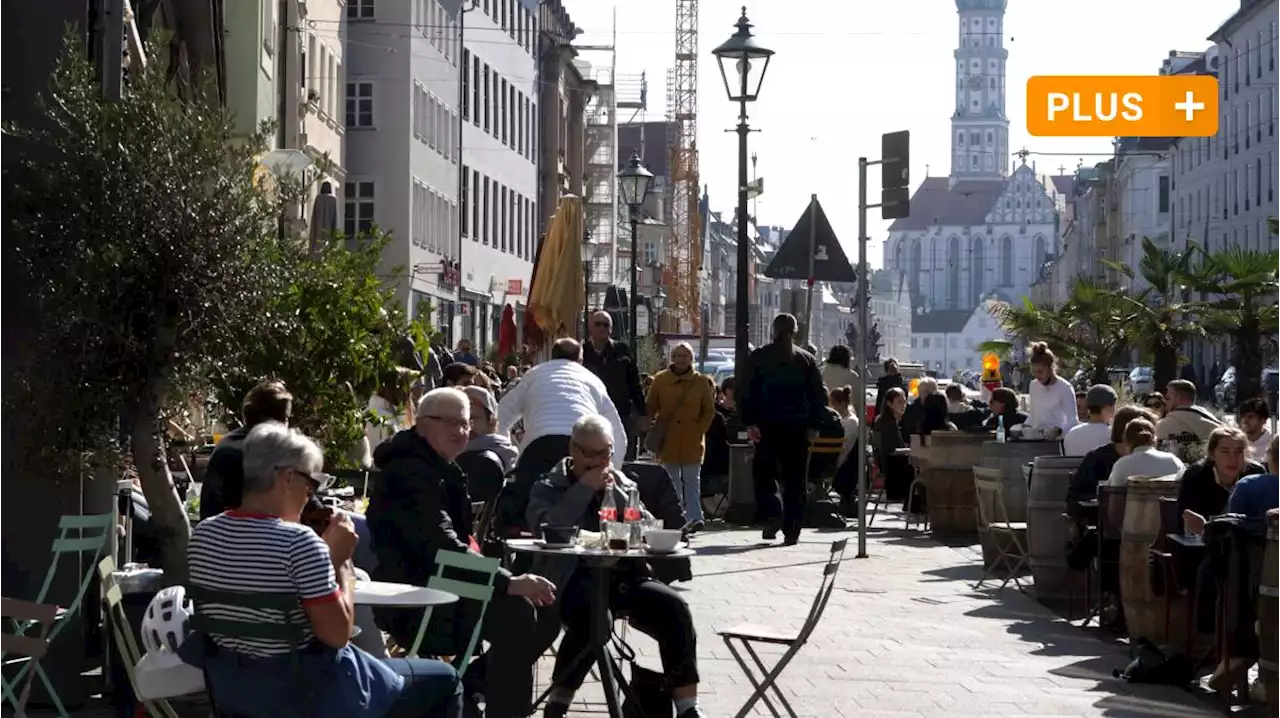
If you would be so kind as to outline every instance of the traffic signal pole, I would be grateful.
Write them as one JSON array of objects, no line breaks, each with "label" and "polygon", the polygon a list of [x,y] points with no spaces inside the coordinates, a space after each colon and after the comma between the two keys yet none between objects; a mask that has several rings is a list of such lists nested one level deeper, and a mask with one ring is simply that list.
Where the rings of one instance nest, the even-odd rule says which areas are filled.
[{"label": "traffic signal pole", "polygon": [[[858,285],[857,299],[859,346],[853,348],[860,369],[856,383],[859,401],[865,404],[869,372],[867,344],[869,335],[869,274],[867,262],[867,209],[879,206],[883,219],[897,219],[909,216],[909,130],[882,135],[882,158],[871,162],[865,157],[859,157],[858,180]],[[867,506],[869,489],[864,444],[863,455],[858,464],[858,533],[856,558],[867,558]],[[882,187],[880,204],[869,205],[867,201],[867,168],[872,165],[882,165]],[[870,437],[870,427],[863,427],[863,441]],[[881,407],[877,406],[872,414],[878,414]]]}]

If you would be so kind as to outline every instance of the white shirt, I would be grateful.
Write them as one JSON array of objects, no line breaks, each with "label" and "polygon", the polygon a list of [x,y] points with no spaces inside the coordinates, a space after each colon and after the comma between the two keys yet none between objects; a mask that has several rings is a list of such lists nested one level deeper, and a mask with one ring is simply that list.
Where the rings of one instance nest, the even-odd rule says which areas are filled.
[{"label": "white shirt", "polygon": [[858,439],[859,418],[852,413],[850,416],[841,418],[841,424],[844,430],[844,438],[839,463],[841,465],[848,460],[850,453]]},{"label": "white shirt", "polygon": [[365,438],[361,463],[366,468],[373,467],[372,453],[380,444],[392,438],[397,431],[401,429],[404,422],[394,406],[388,400],[374,393],[369,400],[366,410],[378,418],[377,422],[367,422],[365,426]]},{"label": "white shirt", "polygon": [[1269,428],[1264,427],[1258,439],[1249,442],[1246,448],[1246,458],[1266,466],[1267,464],[1267,454],[1271,440],[1273,435]]},{"label": "white shirt", "polygon": [[1152,446],[1143,446],[1135,449],[1129,454],[1118,459],[1109,477],[1108,484],[1113,487],[1125,487],[1129,478],[1140,477],[1158,478],[1174,475],[1180,478],[1185,466],[1181,459],[1171,453],[1156,449]]},{"label": "white shirt", "polygon": [[1058,376],[1052,384],[1046,385],[1035,379],[1031,382],[1029,388],[1028,424],[1033,427],[1048,428],[1059,428],[1064,434],[1079,423],[1074,389],[1068,382]]},{"label": "white shirt", "polygon": [[1063,439],[1064,456],[1083,456],[1093,450],[1110,442],[1111,425],[1107,423],[1095,422],[1081,423],[1067,431]]},{"label": "white shirt", "polygon": [[627,444],[626,430],[603,382],[580,363],[563,359],[553,359],[534,366],[504,395],[499,404],[499,433],[507,435],[515,422],[522,420],[524,429],[521,445],[522,450],[539,437],[556,435],[569,436],[575,423],[586,416],[599,414],[613,426],[614,465],[620,469]]}]

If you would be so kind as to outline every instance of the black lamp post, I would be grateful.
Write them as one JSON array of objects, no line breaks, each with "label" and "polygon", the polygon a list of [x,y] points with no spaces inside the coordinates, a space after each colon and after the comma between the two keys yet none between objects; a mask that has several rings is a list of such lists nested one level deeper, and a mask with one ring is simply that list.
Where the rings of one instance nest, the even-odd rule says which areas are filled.
[{"label": "black lamp post", "polygon": [[591,310],[590,303],[590,287],[592,262],[596,259],[601,245],[592,238],[589,230],[584,230],[581,246],[580,258],[582,262],[584,295],[583,308],[583,318],[582,335],[584,339],[588,336]]},{"label": "black lamp post", "polygon": [[629,313],[628,321],[630,343],[634,350],[637,334],[636,319],[637,309],[638,259],[639,255],[638,238],[638,225],[640,209],[651,188],[654,175],[645,168],[638,155],[633,153],[626,167],[621,170],[617,176],[623,201],[628,206],[631,235],[631,251],[630,286],[628,295]]},{"label": "black lamp post", "polygon": [[737,30],[730,38],[714,50],[729,99],[739,104],[739,122],[736,128],[738,139],[737,259],[735,330],[735,375],[742,375],[749,352],[749,326],[748,307],[750,288],[750,254],[748,224],[748,143],[747,104],[757,99],[768,64],[774,52],[761,46],[753,36],[745,5],[736,26]]}]

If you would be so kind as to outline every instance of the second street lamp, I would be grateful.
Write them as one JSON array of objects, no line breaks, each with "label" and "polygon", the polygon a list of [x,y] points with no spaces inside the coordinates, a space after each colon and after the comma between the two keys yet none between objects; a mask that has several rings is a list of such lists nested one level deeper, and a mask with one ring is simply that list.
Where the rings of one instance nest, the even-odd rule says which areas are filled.
[{"label": "second street lamp", "polygon": [[659,285],[656,290],[650,301],[653,308],[653,315],[651,319],[651,334],[656,334],[661,331],[662,325],[661,321],[663,309],[665,308],[667,300],[667,295],[663,288]]},{"label": "second street lamp", "polygon": [[736,130],[738,137],[737,258],[734,373],[738,376],[742,376],[749,352],[749,325],[748,306],[750,290],[750,253],[748,225],[748,137],[750,130],[748,125],[747,103],[757,100],[768,63],[775,52],[759,45],[751,31],[751,26],[744,6],[733,35],[713,51],[717,59],[729,99],[739,104],[739,120]]},{"label": "second street lamp", "polygon": [[617,176],[623,201],[628,206],[631,235],[630,274],[630,285],[628,295],[628,319],[630,346],[634,353],[637,334],[636,319],[637,310],[638,260],[639,255],[638,236],[638,226],[640,209],[652,186],[654,175],[645,168],[638,155],[633,153],[626,167],[621,170]]},{"label": "second street lamp", "polygon": [[584,290],[582,335],[585,340],[589,331],[589,323],[591,311],[590,304],[590,287],[592,262],[596,259],[601,244],[593,240],[589,230],[584,230],[581,246],[580,258],[582,262],[583,274],[583,286]]}]

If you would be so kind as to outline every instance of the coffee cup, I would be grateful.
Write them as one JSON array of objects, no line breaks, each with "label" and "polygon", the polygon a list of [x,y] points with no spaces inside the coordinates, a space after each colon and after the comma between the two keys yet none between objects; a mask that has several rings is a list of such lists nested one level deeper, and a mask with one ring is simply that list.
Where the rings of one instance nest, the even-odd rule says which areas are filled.
[{"label": "coffee cup", "polygon": [[645,543],[650,550],[658,552],[667,552],[674,551],[677,547],[682,538],[683,534],[680,529],[650,529],[645,532],[644,537]]}]

